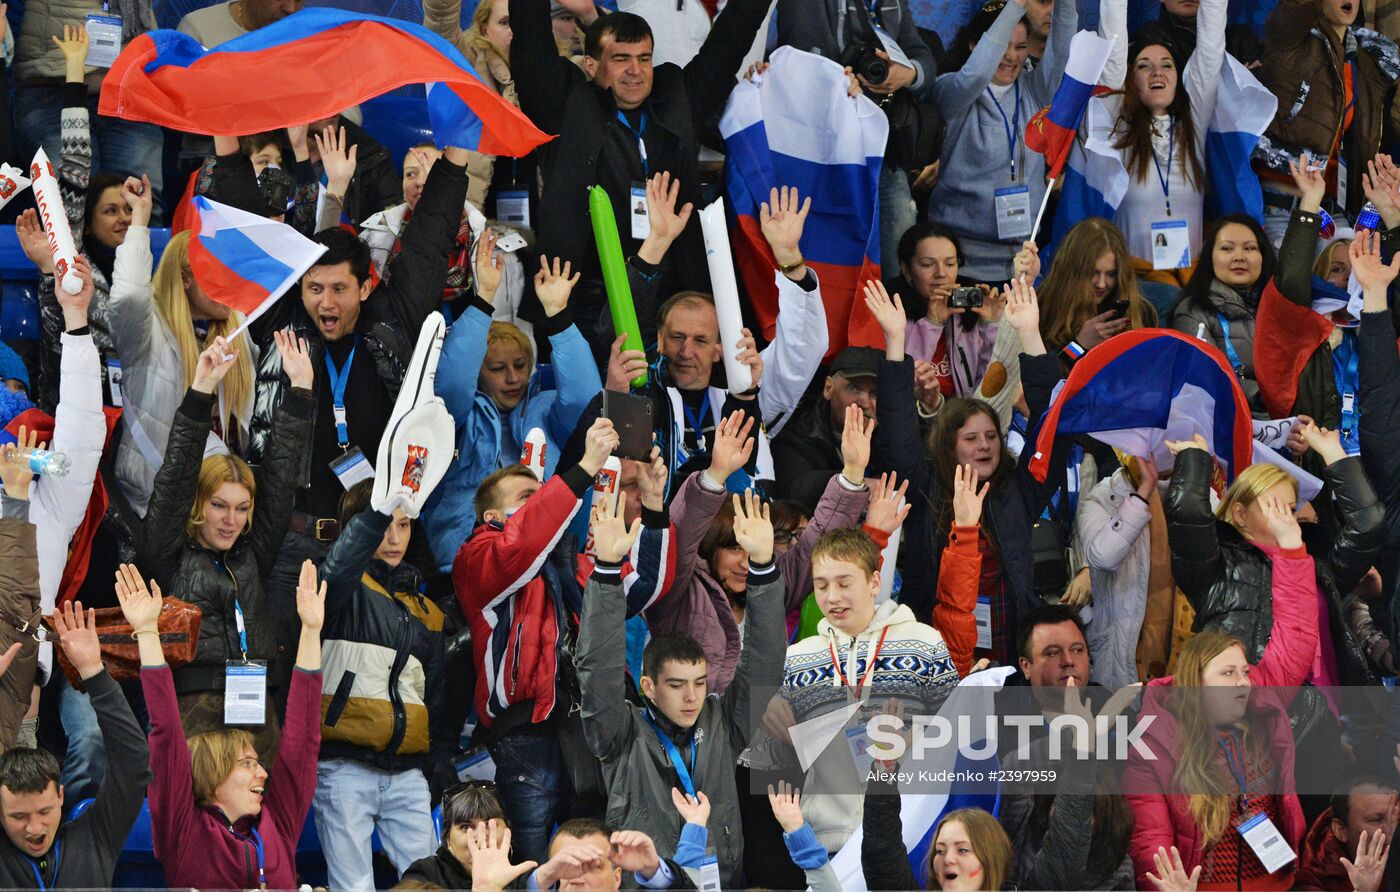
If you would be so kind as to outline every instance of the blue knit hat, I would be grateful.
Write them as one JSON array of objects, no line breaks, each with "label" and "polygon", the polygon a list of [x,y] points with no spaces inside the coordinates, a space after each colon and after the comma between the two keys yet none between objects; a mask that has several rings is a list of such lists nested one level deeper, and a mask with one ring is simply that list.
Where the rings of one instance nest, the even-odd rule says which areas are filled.
[{"label": "blue knit hat", "polygon": [[11,379],[16,379],[22,382],[27,390],[30,385],[28,371],[22,359],[14,350],[0,341],[0,382]]},{"label": "blue knit hat", "polygon": [[34,403],[23,393],[11,391],[4,387],[0,387],[0,443],[16,442],[13,435],[6,435],[5,429],[10,423],[14,419],[24,412],[35,407]]}]

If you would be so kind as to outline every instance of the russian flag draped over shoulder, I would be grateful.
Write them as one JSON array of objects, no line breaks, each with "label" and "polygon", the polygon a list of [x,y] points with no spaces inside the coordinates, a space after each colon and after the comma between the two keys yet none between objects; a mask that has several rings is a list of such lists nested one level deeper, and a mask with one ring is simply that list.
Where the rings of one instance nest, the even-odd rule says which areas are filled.
[{"label": "russian flag draped over shoulder", "polygon": [[878,184],[889,124],[883,112],[865,96],[847,97],[848,80],[839,64],[810,53],[783,46],[772,53],[770,69],[755,82],[744,80],[734,89],[719,126],[726,143],[728,202],[736,221],[732,241],[735,262],[766,338],[773,338],[778,305],[772,253],[760,230],[760,204],[769,200],[770,187],[794,186],[813,203],[799,247],[807,265],[817,272],[828,318],[829,358],[848,345],[883,346],[883,334],[857,295],[866,279],[880,278]]},{"label": "russian flag draped over shoulder", "polygon": [[209,50],[189,36],[172,30],[152,30],[129,42],[103,81],[99,113],[199,134],[249,134],[322,119],[406,84],[424,83],[429,85],[429,114],[436,142],[496,155],[522,156],[551,138],[536,128],[526,116],[481,81],[459,50],[419,24],[336,9],[312,7]]},{"label": "russian flag draped over shoulder", "polygon": [[1055,396],[1035,436],[1030,472],[1039,480],[1045,481],[1055,436],[1090,435],[1133,456],[1153,455],[1162,469],[1174,465],[1164,440],[1190,440],[1195,433],[1202,434],[1224,469],[1227,482],[1253,462],[1253,431],[1249,406],[1236,377],[1219,349],[1179,332],[1161,329],[1140,329],[1117,335],[1088,352],[1075,366]]}]

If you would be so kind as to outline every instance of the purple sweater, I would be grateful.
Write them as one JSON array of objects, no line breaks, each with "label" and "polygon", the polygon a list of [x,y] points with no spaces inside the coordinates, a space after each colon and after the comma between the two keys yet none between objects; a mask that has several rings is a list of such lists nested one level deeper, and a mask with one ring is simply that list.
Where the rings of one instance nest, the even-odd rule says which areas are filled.
[{"label": "purple sweater", "polygon": [[156,854],[164,868],[166,884],[172,887],[258,888],[258,854],[250,831],[255,826],[263,842],[266,883],[269,888],[296,888],[295,850],[315,791],[320,734],[321,674],[296,668],[293,673],[278,756],[267,783],[261,816],[239,820],[231,830],[219,810],[195,804],[190,758],[170,669],[163,666],[142,668],[141,678],[151,724],[149,739],[153,777],[148,792]]}]

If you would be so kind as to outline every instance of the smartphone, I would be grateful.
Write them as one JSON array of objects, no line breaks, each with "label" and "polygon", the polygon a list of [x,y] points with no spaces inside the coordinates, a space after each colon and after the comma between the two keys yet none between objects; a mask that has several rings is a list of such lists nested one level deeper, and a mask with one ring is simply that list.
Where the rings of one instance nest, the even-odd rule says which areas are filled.
[{"label": "smartphone", "polygon": [[1129,305],[1127,300],[1121,299],[1114,300],[1111,296],[1100,303],[1098,309],[1098,313],[1112,312],[1115,318],[1125,318],[1127,314]]},{"label": "smartphone", "polygon": [[653,404],[649,397],[604,390],[602,400],[602,416],[612,422],[620,437],[620,444],[615,454],[620,458],[649,462],[654,441]]}]

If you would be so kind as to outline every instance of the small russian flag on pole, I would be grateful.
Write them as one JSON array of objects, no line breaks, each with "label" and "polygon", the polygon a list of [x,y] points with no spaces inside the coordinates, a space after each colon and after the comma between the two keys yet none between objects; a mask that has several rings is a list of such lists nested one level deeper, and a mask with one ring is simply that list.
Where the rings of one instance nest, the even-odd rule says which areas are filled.
[{"label": "small russian flag on pole", "polygon": [[[305,237],[290,226],[213,201],[203,196],[196,196],[192,202],[197,220],[189,245],[191,271],[199,285],[211,299],[243,314],[246,318],[240,331],[264,312],[298,280],[325,251],[325,247]],[[228,336],[229,341],[237,335],[237,331]]]}]

